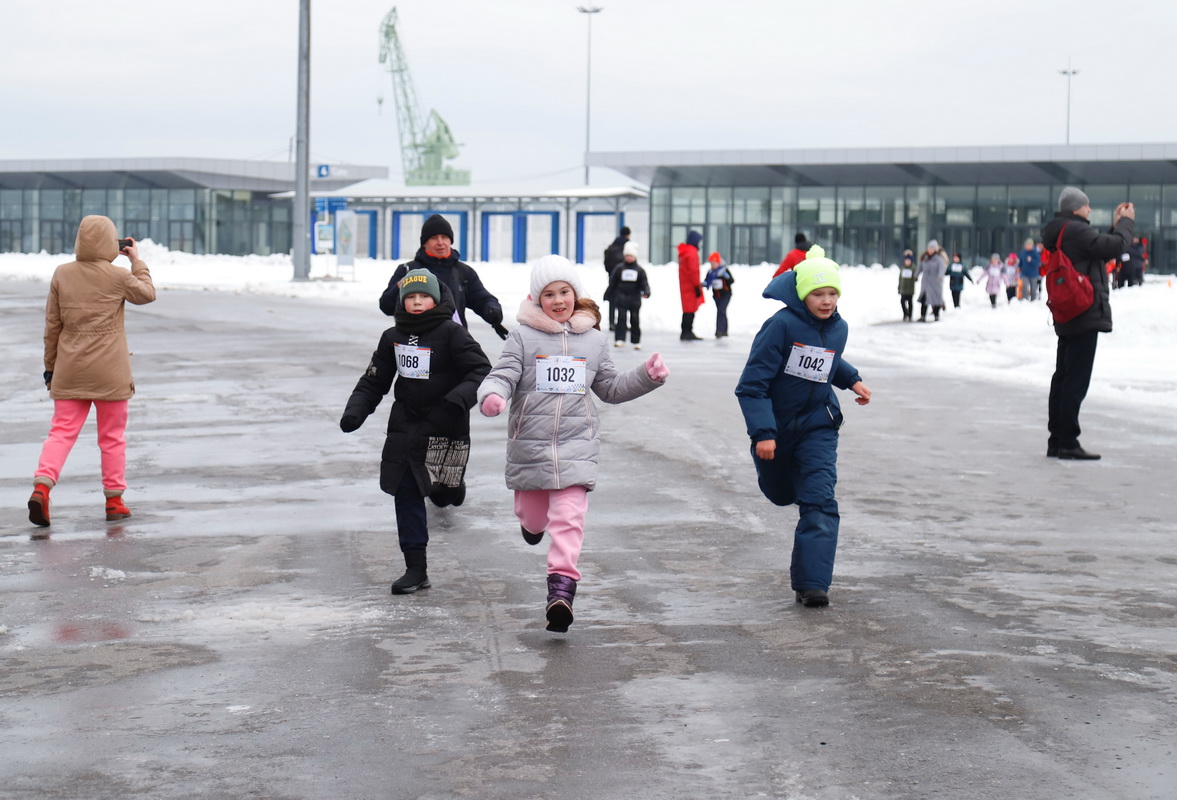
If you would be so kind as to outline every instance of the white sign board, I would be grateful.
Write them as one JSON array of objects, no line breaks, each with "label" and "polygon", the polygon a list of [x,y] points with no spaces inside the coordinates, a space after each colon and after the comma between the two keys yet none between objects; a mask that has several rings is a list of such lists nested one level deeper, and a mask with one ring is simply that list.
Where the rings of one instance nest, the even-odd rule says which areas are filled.
[{"label": "white sign board", "polygon": [[315,222],[315,248],[317,252],[329,252],[333,250],[335,237],[333,224],[326,222]]},{"label": "white sign board", "polygon": [[342,266],[354,266],[356,251],[358,227],[358,216],[355,211],[341,210],[335,212],[334,218],[335,222],[335,252],[337,256],[337,265]]}]

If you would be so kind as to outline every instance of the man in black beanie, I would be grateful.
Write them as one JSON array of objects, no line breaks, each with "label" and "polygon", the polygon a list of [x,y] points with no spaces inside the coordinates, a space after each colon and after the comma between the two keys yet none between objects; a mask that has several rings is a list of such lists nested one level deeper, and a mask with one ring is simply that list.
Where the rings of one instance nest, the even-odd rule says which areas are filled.
[{"label": "man in black beanie", "polygon": [[454,236],[450,223],[439,214],[433,214],[423,224],[420,239],[421,246],[412,261],[399,265],[394,272],[387,288],[379,300],[380,309],[387,315],[394,316],[399,296],[399,282],[410,270],[427,269],[451,290],[461,325],[468,327],[465,314],[467,306],[485,320],[503,340],[510,332],[502,325],[503,313],[499,300],[485,288],[475,269],[460,261],[460,253],[452,248]]}]

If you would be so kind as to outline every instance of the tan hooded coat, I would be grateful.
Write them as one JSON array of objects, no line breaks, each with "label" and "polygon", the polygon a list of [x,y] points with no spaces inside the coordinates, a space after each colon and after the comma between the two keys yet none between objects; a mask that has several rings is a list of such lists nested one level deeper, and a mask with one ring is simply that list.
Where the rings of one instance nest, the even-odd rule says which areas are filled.
[{"label": "tan hooded coat", "polygon": [[142,260],[133,261],[130,271],[112,264],[119,253],[116,229],[112,221],[104,216],[90,215],[81,220],[75,244],[76,261],[58,266],[52,278],[46,308],[44,363],[46,371],[52,372],[51,395],[54,399],[82,399],[108,401],[127,400],[135,393],[124,323],[124,301],[140,304],[151,303],[157,295],[147,266]]}]

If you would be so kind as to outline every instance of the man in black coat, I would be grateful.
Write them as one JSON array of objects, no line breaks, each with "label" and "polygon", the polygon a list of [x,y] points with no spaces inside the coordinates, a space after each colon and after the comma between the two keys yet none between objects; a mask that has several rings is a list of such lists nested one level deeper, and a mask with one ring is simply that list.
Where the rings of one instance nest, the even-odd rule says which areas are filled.
[{"label": "man in black coat", "polygon": [[1059,210],[1041,231],[1044,247],[1053,253],[1062,233],[1061,250],[1071,261],[1076,271],[1088,279],[1093,287],[1094,300],[1090,308],[1066,323],[1054,323],[1058,341],[1055,371],[1052,378],[1048,406],[1048,457],[1073,460],[1097,460],[1101,456],[1084,450],[1079,443],[1080,428],[1078,420],[1080,407],[1089,387],[1099,332],[1112,332],[1109,283],[1106,265],[1109,260],[1118,260],[1128,248],[1134,232],[1134,206],[1130,203],[1121,203],[1115,210],[1112,230],[1107,233],[1097,233],[1090,225],[1091,206],[1087,195],[1077,188],[1068,186],[1059,195]]},{"label": "man in black coat", "polygon": [[440,215],[434,214],[424,222],[420,238],[421,245],[412,261],[399,265],[394,272],[387,288],[380,298],[380,309],[390,317],[396,313],[399,296],[398,284],[411,269],[427,269],[451,290],[461,325],[468,327],[465,313],[467,306],[485,320],[503,340],[510,332],[502,325],[503,313],[499,300],[485,288],[475,269],[460,261],[460,253],[452,248],[454,232],[448,221]]}]

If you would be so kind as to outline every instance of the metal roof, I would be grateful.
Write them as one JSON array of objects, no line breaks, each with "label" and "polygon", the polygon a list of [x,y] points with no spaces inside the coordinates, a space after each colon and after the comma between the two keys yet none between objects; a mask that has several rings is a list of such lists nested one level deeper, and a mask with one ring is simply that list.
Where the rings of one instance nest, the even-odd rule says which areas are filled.
[{"label": "metal roof", "polygon": [[1177,144],[1042,145],[971,147],[886,148],[607,152],[588,153],[588,165],[610,168],[649,186],[672,185],[762,186],[769,185],[830,186],[843,185],[894,186],[904,185],[1077,184],[1177,183]]},{"label": "metal roof", "polygon": [[554,201],[592,199],[645,199],[649,195],[645,189],[630,186],[622,187],[583,187],[555,190],[513,184],[457,186],[418,186],[408,187],[399,181],[372,179],[327,192],[312,186],[312,196],[345,197],[356,201],[377,202],[433,202],[449,200],[459,202],[505,200],[513,201],[526,200],[538,201],[547,200]]},{"label": "metal roof", "polygon": [[[0,160],[0,188],[40,188],[45,189],[86,188],[198,188],[276,192],[292,188],[295,182],[295,164],[283,162],[201,158],[98,158],[94,159],[54,159]],[[388,173],[386,166],[326,165],[329,177],[319,178],[312,172],[311,187],[317,189],[335,189],[370,178],[384,178]]]}]

